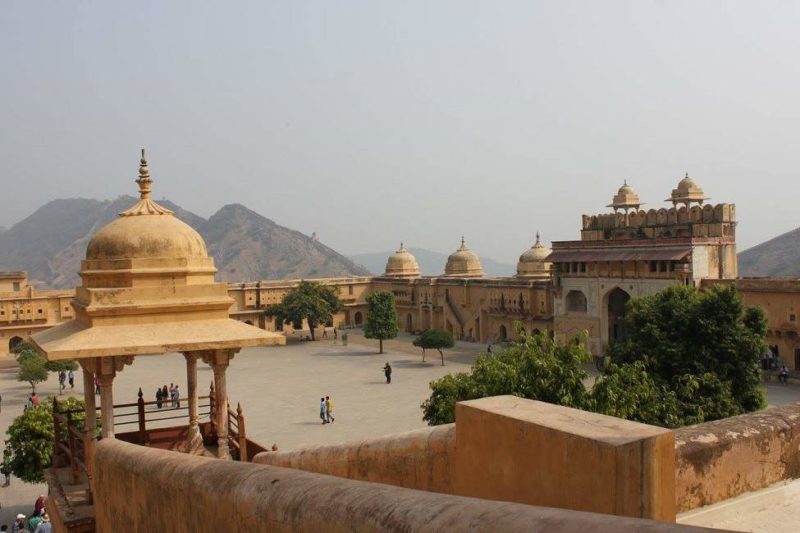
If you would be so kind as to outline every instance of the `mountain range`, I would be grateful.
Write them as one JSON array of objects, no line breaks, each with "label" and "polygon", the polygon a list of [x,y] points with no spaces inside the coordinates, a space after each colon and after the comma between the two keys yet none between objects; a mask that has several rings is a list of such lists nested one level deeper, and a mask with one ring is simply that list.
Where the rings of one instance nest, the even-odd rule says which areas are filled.
[{"label": "mountain range", "polygon": [[[167,200],[160,200],[160,204],[174,212],[177,217],[191,226],[204,238],[209,252],[214,258],[219,280],[229,282],[268,279],[288,279],[358,275],[369,275],[366,269],[309,236],[283,226],[239,204],[225,205],[207,220]],[[78,273],[88,243],[94,233],[117,217],[118,213],[134,204],[137,200],[130,196],[121,196],[114,200],[60,199],[49,202],[25,219],[5,230],[0,230],[0,271],[26,270],[31,281],[40,287],[69,288],[80,284]]]},{"label": "mountain range", "polygon": [[797,228],[746,250],[738,254],[739,275],[743,277],[800,277],[800,228]]},{"label": "mountain range", "polygon": [[[420,248],[408,248],[409,252],[414,255],[419,265],[421,274],[430,276],[441,275],[444,271],[448,256],[447,254]],[[375,274],[382,274],[385,270],[387,259],[395,251],[387,251],[383,252],[358,254],[347,256],[353,261],[365,267]],[[500,263],[489,258],[481,257],[480,260],[486,275],[491,276],[513,276],[516,272],[516,266]]]}]

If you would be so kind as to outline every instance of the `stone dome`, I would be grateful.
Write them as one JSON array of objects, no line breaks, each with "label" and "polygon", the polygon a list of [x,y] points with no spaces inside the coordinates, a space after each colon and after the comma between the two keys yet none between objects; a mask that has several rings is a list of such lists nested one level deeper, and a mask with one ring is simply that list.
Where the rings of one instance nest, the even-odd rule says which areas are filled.
[{"label": "stone dome", "polygon": [[477,255],[465,245],[464,239],[462,236],[461,246],[452,254],[448,258],[445,268],[445,276],[454,277],[483,277],[484,273],[479,259]]},{"label": "stone dome", "polygon": [[388,258],[385,270],[385,276],[394,277],[416,277],[420,275],[419,266],[416,259],[404,246],[401,241],[400,248]]},{"label": "stone dome", "polygon": [[687,205],[693,202],[697,202],[701,204],[709,198],[704,197],[704,192],[700,186],[686,173],[684,178],[679,182],[676,188],[672,190],[671,197],[665,201],[671,202],[674,204],[683,203]]},{"label": "stone dome", "polygon": [[619,188],[618,192],[612,199],[612,203],[606,207],[611,207],[616,211],[619,209],[638,209],[642,204],[638,196],[625,180],[623,186]]},{"label": "stone dome", "polygon": [[180,220],[169,210],[162,207],[150,199],[151,181],[143,150],[138,182],[140,187],[140,200],[133,206],[120,214],[119,218],[108,224],[94,235],[87,246],[86,261],[132,259],[204,259],[209,257],[204,240],[194,229]]},{"label": "stone dome", "polygon": [[539,234],[537,231],[535,244],[521,255],[517,267],[517,277],[526,278],[531,278],[548,277],[550,273],[551,263],[544,261],[551,254],[551,249],[546,247],[541,243]]}]

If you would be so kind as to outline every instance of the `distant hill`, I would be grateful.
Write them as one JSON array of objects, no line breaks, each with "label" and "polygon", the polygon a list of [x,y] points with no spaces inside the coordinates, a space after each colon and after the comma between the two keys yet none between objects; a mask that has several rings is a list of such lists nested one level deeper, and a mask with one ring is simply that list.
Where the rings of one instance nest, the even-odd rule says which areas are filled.
[{"label": "distant hill", "polygon": [[[421,274],[433,276],[443,274],[447,259],[449,254],[442,253],[420,248],[408,248],[415,257],[420,267]],[[385,270],[387,258],[395,252],[393,250],[384,252],[349,255],[350,259],[366,268],[374,274],[382,274]],[[516,272],[516,266],[500,263],[489,258],[481,257],[480,261],[487,276],[513,276]]]},{"label": "distant hill", "polygon": [[[160,204],[174,211],[176,216],[197,230],[203,237],[219,271],[218,278],[223,281],[232,281],[356,275],[367,275],[368,271],[326,246],[298,232],[282,226],[238,204],[225,206],[207,220],[167,200],[159,200]],[[133,205],[137,199],[130,196],[121,196],[114,200],[62,199],[51,201],[20,222],[0,233],[0,270],[26,270],[31,280],[40,287],[68,288],[81,283],[77,274],[88,243],[94,233],[117,217],[118,213]]]},{"label": "distant hill", "polygon": [[800,277],[800,227],[744,251],[738,254],[739,275],[755,277]]}]

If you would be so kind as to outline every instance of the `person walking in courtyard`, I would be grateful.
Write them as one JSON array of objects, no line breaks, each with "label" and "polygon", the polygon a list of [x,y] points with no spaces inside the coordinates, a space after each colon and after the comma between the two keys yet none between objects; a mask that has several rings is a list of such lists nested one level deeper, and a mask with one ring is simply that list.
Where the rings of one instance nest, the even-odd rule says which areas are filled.
[{"label": "person walking in courtyard", "polygon": [[40,405],[40,399],[36,393],[35,391],[31,396],[30,399],[31,407],[35,407]]},{"label": "person walking in courtyard", "polygon": [[328,395],[325,398],[326,412],[327,423],[331,423],[335,421],[335,419],[333,416],[333,402]]},{"label": "person walking in courtyard", "polygon": [[779,382],[781,382],[785,384],[788,382],[788,373],[789,375],[788,368],[784,365],[783,365],[780,371],[779,376]]},{"label": "person walking in courtyard", "polygon": [[385,376],[387,385],[391,383],[392,368],[391,366],[387,361],[383,369]]},{"label": "person walking in courtyard", "polygon": [[75,379],[74,371],[72,370],[70,370],[68,374],[68,379],[70,387],[70,389],[74,389],[74,377]]},{"label": "person walking in courtyard", "polygon": [[58,374],[59,386],[59,394],[62,394],[64,390],[66,387],[66,375],[65,371],[61,370]]},{"label": "person walking in courtyard", "polygon": [[174,407],[179,408],[180,408],[180,393],[179,386],[176,384],[173,390],[173,403]]},{"label": "person walking in courtyard", "polygon": [[7,487],[10,486],[11,474],[11,452],[8,447],[4,450],[3,455],[2,467],[0,470],[4,477],[5,478],[3,487]]},{"label": "person walking in courtyard", "polygon": [[335,342],[338,338],[338,334],[337,329],[334,325],[333,330],[333,336]]},{"label": "person walking in courtyard", "polygon": [[166,384],[164,384],[162,388],[162,400],[165,404],[170,398],[168,388]]},{"label": "person walking in courtyard", "polygon": [[327,329],[324,325],[322,328],[322,338],[327,338]]},{"label": "person walking in courtyard", "polygon": [[162,407],[162,402],[163,398],[162,389],[158,386],[155,396],[156,400],[157,408],[161,409]]},{"label": "person walking in courtyard", "polygon": [[323,396],[320,400],[320,416],[323,425],[327,423],[327,409],[326,402],[324,397]]}]

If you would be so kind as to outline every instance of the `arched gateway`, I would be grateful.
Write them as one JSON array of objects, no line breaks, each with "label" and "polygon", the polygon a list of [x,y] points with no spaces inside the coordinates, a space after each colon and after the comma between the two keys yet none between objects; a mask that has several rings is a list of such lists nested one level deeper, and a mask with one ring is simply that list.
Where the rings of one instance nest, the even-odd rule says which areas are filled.
[{"label": "arched gateway", "polygon": [[623,324],[625,315],[626,305],[630,299],[630,295],[625,291],[617,287],[610,292],[607,297],[608,329],[608,336],[609,342],[617,341],[623,339],[625,335]]}]

